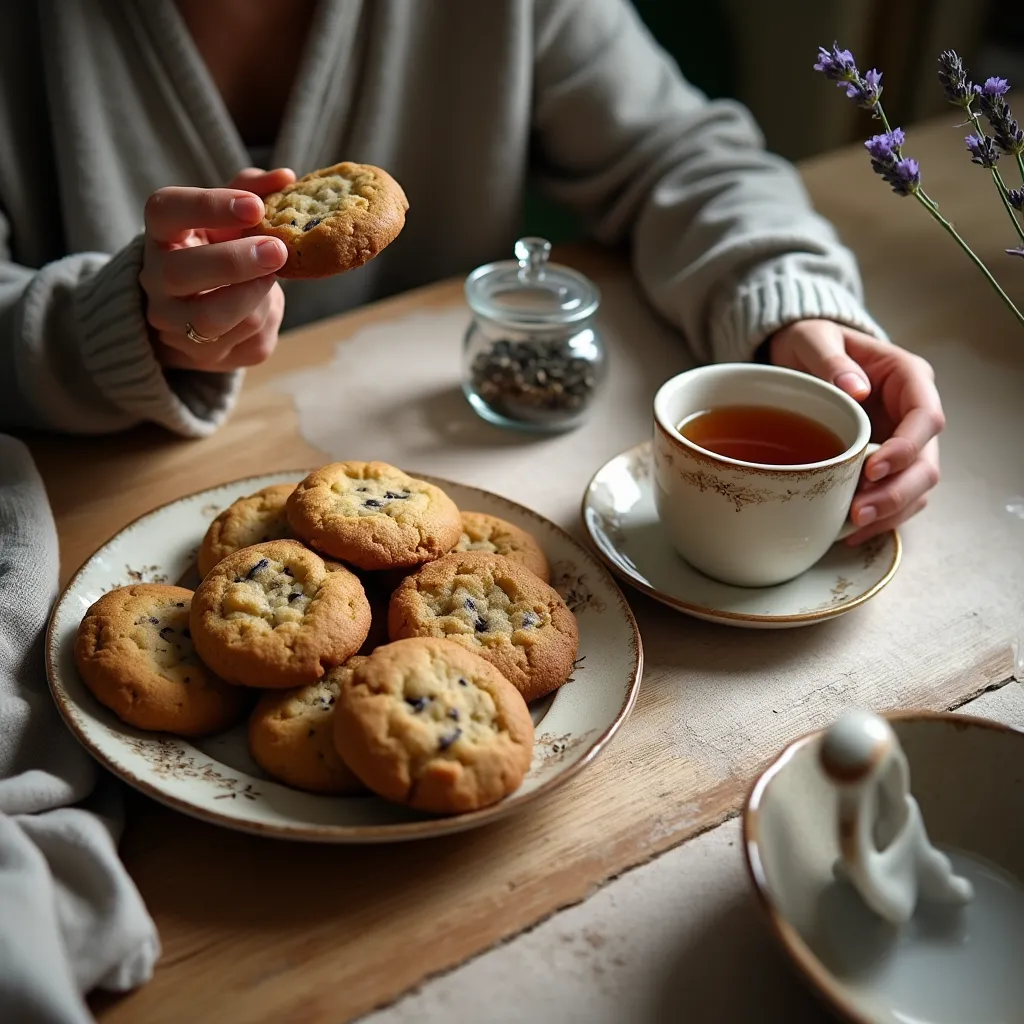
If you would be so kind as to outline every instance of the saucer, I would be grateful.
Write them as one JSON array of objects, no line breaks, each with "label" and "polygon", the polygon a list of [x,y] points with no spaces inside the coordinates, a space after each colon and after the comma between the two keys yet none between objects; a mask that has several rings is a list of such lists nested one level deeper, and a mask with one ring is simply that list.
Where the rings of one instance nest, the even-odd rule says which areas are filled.
[{"label": "saucer", "polygon": [[590,481],[583,498],[582,519],[598,555],[617,576],[660,602],[699,619],[746,628],[787,628],[813,624],[841,615],[859,606],[881,591],[895,575],[901,559],[901,541],[896,531],[879,536],[856,548],[837,542],[817,564],[795,579],[773,587],[745,588],[717,582],[688,565],[674,549],[664,534],[656,511],[651,466],[651,442],[646,442],[623,452],[602,466]]}]

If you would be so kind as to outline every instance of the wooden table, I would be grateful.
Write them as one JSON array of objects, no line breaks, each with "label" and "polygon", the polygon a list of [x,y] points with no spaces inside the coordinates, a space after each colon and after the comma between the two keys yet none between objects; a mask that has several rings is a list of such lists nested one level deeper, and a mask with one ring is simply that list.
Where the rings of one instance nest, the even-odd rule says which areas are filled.
[{"label": "wooden table", "polygon": [[[937,369],[950,420],[944,451],[946,479],[931,509],[905,532],[905,565],[887,592],[862,610],[828,625],[782,634],[754,634],[696,623],[630,593],[645,641],[648,668],[637,709],[611,750],[564,790],[528,812],[490,828],[432,843],[378,849],[309,847],[241,836],[187,818],[132,795],[122,853],[159,926],[165,952],[152,983],[126,999],[97,1001],[98,1014],[107,1021],[339,1021],[361,1013],[586,895],[606,879],[735,814],[755,770],[790,736],[825,723],[846,705],[951,707],[1010,678],[1007,641],[1024,608],[1022,529],[1002,508],[1024,485],[1019,444],[1024,373],[1024,336],[957,251],[912,202],[887,195],[858,148],[815,161],[805,168],[809,190],[862,260],[872,310],[898,340],[929,357]],[[505,491],[578,530],[575,512],[582,486],[603,458],[647,435],[650,397],[658,382],[688,364],[678,340],[646,313],[618,260],[590,249],[560,254],[603,285],[607,316],[618,335],[610,403],[592,427],[543,448],[543,460],[483,427],[451,437],[446,431],[466,413],[437,381],[454,385],[458,365],[422,362],[410,334],[451,327],[461,302],[460,282],[442,283],[291,334],[270,364],[251,372],[233,420],[215,436],[200,442],[178,441],[150,427],[104,439],[45,438],[31,442],[57,515],[65,576],[118,527],[157,504],[227,479],[321,462],[348,444],[350,457],[384,457]],[[912,134],[907,149],[921,160],[928,187],[1024,300],[1024,275],[999,252],[1009,237],[983,174],[961,156],[957,133],[943,124]],[[354,381],[404,396],[402,408],[366,426],[350,409]],[[394,338],[393,379],[360,377]],[[420,377],[431,375],[431,394],[419,395]]]}]

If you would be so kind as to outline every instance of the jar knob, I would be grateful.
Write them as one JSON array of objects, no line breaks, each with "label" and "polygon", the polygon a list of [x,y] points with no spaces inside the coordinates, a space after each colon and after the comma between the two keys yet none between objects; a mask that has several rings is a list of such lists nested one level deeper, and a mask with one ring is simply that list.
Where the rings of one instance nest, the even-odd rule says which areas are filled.
[{"label": "jar knob", "polygon": [[545,273],[545,267],[549,259],[552,246],[548,240],[538,237],[525,237],[516,241],[514,251],[520,267],[518,275],[521,281],[534,283],[543,280]]}]

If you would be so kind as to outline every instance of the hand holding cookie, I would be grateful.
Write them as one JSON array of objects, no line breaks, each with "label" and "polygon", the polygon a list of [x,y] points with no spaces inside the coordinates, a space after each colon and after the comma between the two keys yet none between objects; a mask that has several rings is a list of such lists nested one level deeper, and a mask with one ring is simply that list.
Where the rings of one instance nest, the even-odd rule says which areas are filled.
[{"label": "hand holding cookie", "polygon": [[263,219],[265,208],[261,195],[289,186],[295,175],[285,168],[267,172],[250,169],[241,172],[226,188],[165,187],[151,194],[145,209],[145,256],[139,279],[146,296],[146,318],[156,336],[155,349],[159,361],[166,367],[222,372],[258,364],[268,358],[276,346],[284,309],[284,296],[275,276],[289,258],[286,246],[276,238],[242,235]]}]

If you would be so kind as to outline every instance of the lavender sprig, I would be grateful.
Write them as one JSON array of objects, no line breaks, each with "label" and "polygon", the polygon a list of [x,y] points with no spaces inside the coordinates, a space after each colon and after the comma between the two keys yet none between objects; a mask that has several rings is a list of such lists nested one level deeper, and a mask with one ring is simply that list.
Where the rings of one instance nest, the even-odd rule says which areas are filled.
[{"label": "lavender sprig", "polygon": [[1008,189],[1006,193],[1006,197],[1009,204],[1016,210],[1024,210],[1024,189]]},{"label": "lavender sprig", "polygon": [[[874,72],[871,81],[860,75],[851,51],[839,49],[837,42],[830,51],[820,46],[814,69],[840,84],[855,85],[853,90],[847,89],[847,95],[857,100],[871,88],[877,89],[870,107],[874,116],[881,120],[885,131],[865,143],[874,170],[901,196],[913,196],[954,240],[983,275],[1020,323],[1024,326],[1024,316],[996,280],[987,267],[948,220],[940,212],[937,205],[921,186],[920,168],[916,160],[905,157],[901,151],[906,138],[902,129],[890,127],[880,100],[880,74]],[[992,140],[985,135],[977,114],[970,109],[977,92],[969,84],[961,61],[954,51],[945,51],[940,58],[940,77],[948,99],[966,110],[977,130],[977,135],[968,137],[968,147],[975,158],[990,169],[999,191],[1000,196],[1024,244],[1024,235],[1011,206],[1011,194],[1015,202],[1019,193],[1006,190],[994,165],[998,157]],[[1024,257],[1024,245],[1021,249],[1007,250],[1008,254]],[[1024,190],[1020,190],[1020,201],[1024,204]]]},{"label": "lavender sprig", "polygon": [[[999,126],[993,123],[994,131],[1004,133],[1007,142],[1014,142],[1012,137],[1019,129],[1015,122],[1008,124],[1011,119],[1004,97],[1009,87],[1005,79],[989,78],[983,87],[969,83],[961,58],[951,49],[940,55],[938,76],[949,100],[964,109],[975,130],[975,134],[967,136],[965,141],[973,162],[989,170],[1004,207],[1020,239],[1024,244],[1024,231],[1007,197],[1008,190],[996,165],[999,155],[997,147],[998,137],[994,140],[985,133],[979,115],[971,106],[976,97],[983,108],[992,112]],[[1016,155],[1018,167],[1024,178],[1024,159],[1018,151]]]},{"label": "lavender sprig", "polygon": [[916,193],[920,188],[921,180],[919,166],[916,160],[902,157],[900,149],[905,140],[905,133],[898,127],[891,131],[874,136],[863,144],[871,156],[871,166],[892,188],[897,195],[906,196]]},{"label": "lavender sprig", "polygon": [[1007,80],[999,78],[988,78],[983,86],[974,86],[981,110],[991,126],[996,143],[1002,151],[1008,155],[1019,156],[1024,150],[1024,132],[1013,117],[1005,96],[1009,88]]},{"label": "lavender sprig", "polygon": [[954,50],[946,50],[941,53],[938,59],[939,68],[938,75],[947,99],[951,103],[961,107],[968,111],[974,98],[974,86],[969,82],[962,60]]},{"label": "lavender sprig", "polygon": [[855,101],[858,106],[873,112],[876,116],[882,92],[881,79],[883,75],[876,69],[871,69],[861,76],[850,50],[840,50],[835,42],[830,50],[819,46],[818,61],[814,64],[814,69],[824,74],[826,78],[835,81],[838,87],[845,89],[847,97]]},{"label": "lavender sprig", "polygon": [[990,137],[983,134],[978,136],[972,134],[965,137],[965,142],[972,157],[972,162],[989,169],[994,169],[999,156],[994,140]]}]

